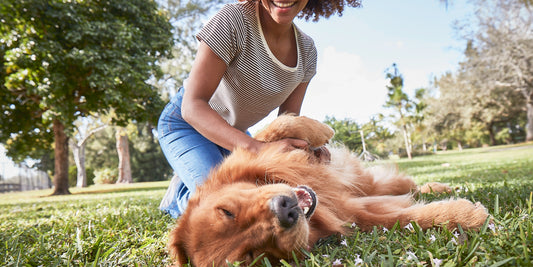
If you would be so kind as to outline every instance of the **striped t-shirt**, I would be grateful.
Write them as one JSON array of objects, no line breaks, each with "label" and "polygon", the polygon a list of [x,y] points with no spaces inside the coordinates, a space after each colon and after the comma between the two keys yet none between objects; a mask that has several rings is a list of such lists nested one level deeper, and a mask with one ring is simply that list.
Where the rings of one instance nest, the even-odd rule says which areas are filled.
[{"label": "striped t-shirt", "polygon": [[272,111],[280,106],[300,83],[309,82],[316,72],[316,63],[317,55],[313,40],[294,25],[294,30],[297,42],[298,58],[296,67],[287,66],[280,62],[271,52],[263,35],[259,18],[258,1],[248,1],[244,2],[225,5],[214,17],[210,19],[197,36],[199,40],[204,41],[228,66],[218,87],[209,101],[209,105],[231,125],[239,130],[244,131],[264,118]]}]

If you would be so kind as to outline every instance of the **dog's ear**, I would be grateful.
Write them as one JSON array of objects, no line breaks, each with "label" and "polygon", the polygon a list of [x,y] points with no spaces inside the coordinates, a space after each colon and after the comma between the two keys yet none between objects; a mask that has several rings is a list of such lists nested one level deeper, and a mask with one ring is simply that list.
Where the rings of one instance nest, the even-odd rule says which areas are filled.
[{"label": "dog's ear", "polygon": [[255,136],[255,139],[265,142],[271,142],[280,140],[286,138],[293,138],[305,140],[310,144],[310,146],[315,148],[327,144],[334,134],[333,129],[329,126],[316,120],[303,116],[297,116],[289,114],[282,115],[277,118],[269,125]]},{"label": "dog's ear", "polygon": [[171,232],[169,237],[168,248],[171,257],[175,262],[175,266],[182,266],[188,263],[188,256],[184,239],[188,235],[184,229],[186,223],[179,223],[178,221],[178,225]]}]

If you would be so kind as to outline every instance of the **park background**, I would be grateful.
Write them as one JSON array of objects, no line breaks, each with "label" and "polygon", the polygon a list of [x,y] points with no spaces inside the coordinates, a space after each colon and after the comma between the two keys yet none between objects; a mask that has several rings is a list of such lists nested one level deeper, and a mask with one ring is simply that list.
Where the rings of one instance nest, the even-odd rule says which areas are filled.
[{"label": "park background", "polygon": [[[411,1],[407,3],[388,1],[363,1],[360,8],[345,7],[342,17],[335,15],[317,22],[299,20],[296,24],[314,38],[318,52],[319,69],[309,88],[302,113],[328,123],[337,131],[333,144],[342,144],[364,159],[375,160],[364,164],[393,164],[420,183],[435,181],[450,184],[454,190],[446,195],[417,195],[419,201],[459,197],[481,202],[493,217],[478,232],[437,228],[423,231],[414,224],[407,228],[376,229],[368,234],[356,230],[352,236],[337,236],[324,240],[300,263],[279,262],[284,266],[380,266],[531,266],[533,241],[533,143],[533,31],[532,1],[528,0],[456,1]],[[194,35],[205,21],[227,1],[73,0],[8,0],[0,2],[0,184],[2,191],[37,190],[0,193],[0,266],[167,266],[171,261],[165,248],[174,220],[157,209],[172,173],[160,150],[154,128],[161,109],[187,76],[196,46]],[[253,128],[254,133],[274,118],[269,117]]]},{"label": "park background", "polygon": [[[38,176],[41,182],[43,173],[52,178],[56,194],[68,193],[69,186],[83,187],[95,183],[133,182],[168,180],[172,173],[159,148],[155,131],[158,115],[164,105],[186,78],[194,57],[196,42],[194,34],[222,5],[232,1],[144,1],[111,3],[104,1],[52,1],[19,1],[3,3],[0,51],[2,62],[0,152],[4,152],[0,182],[6,184],[15,183],[16,176]],[[533,139],[533,112],[531,7],[528,1],[417,1],[403,3],[392,1],[354,2],[359,8],[346,6],[342,13],[318,21],[299,19],[295,24],[315,39],[318,53],[318,72],[310,85],[301,113],[329,124],[338,132],[333,142],[345,145],[356,153],[369,153],[374,158],[412,157],[439,151],[525,142]],[[250,129],[255,133],[275,117],[274,113]],[[21,167],[32,167],[30,171],[21,171]],[[13,162],[21,165],[13,170]]]}]

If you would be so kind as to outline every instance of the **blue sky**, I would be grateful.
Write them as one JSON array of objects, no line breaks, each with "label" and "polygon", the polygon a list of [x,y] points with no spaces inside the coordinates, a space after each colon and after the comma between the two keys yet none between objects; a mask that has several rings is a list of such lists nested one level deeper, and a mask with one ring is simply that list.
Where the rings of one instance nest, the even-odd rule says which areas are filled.
[{"label": "blue sky", "polygon": [[[318,65],[317,74],[310,83],[301,114],[321,120],[328,116],[333,116],[339,119],[349,118],[361,123],[367,122],[372,115],[384,112],[382,106],[386,100],[386,89],[385,70],[396,62],[404,78],[404,87],[408,94],[421,87],[428,87],[431,78],[455,70],[461,60],[465,42],[458,38],[453,26],[455,21],[463,19],[472,12],[472,7],[459,1],[447,6],[436,0],[413,0],[407,1],[379,0],[371,1],[363,1],[363,8],[347,8],[341,17],[335,16],[315,22],[295,21],[296,25],[314,39],[318,52]],[[251,129],[252,133],[276,117],[272,115]]]}]

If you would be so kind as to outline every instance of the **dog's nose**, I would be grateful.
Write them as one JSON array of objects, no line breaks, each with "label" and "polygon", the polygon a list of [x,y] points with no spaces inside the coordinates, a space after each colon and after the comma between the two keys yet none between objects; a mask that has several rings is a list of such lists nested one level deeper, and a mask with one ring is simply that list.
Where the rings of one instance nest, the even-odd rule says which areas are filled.
[{"label": "dog's nose", "polygon": [[270,207],[273,212],[279,220],[281,226],[285,228],[289,228],[293,226],[297,223],[299,216],[299,212],[300,212],[297,199],[286,196],[277,196],[271,199]]}]

